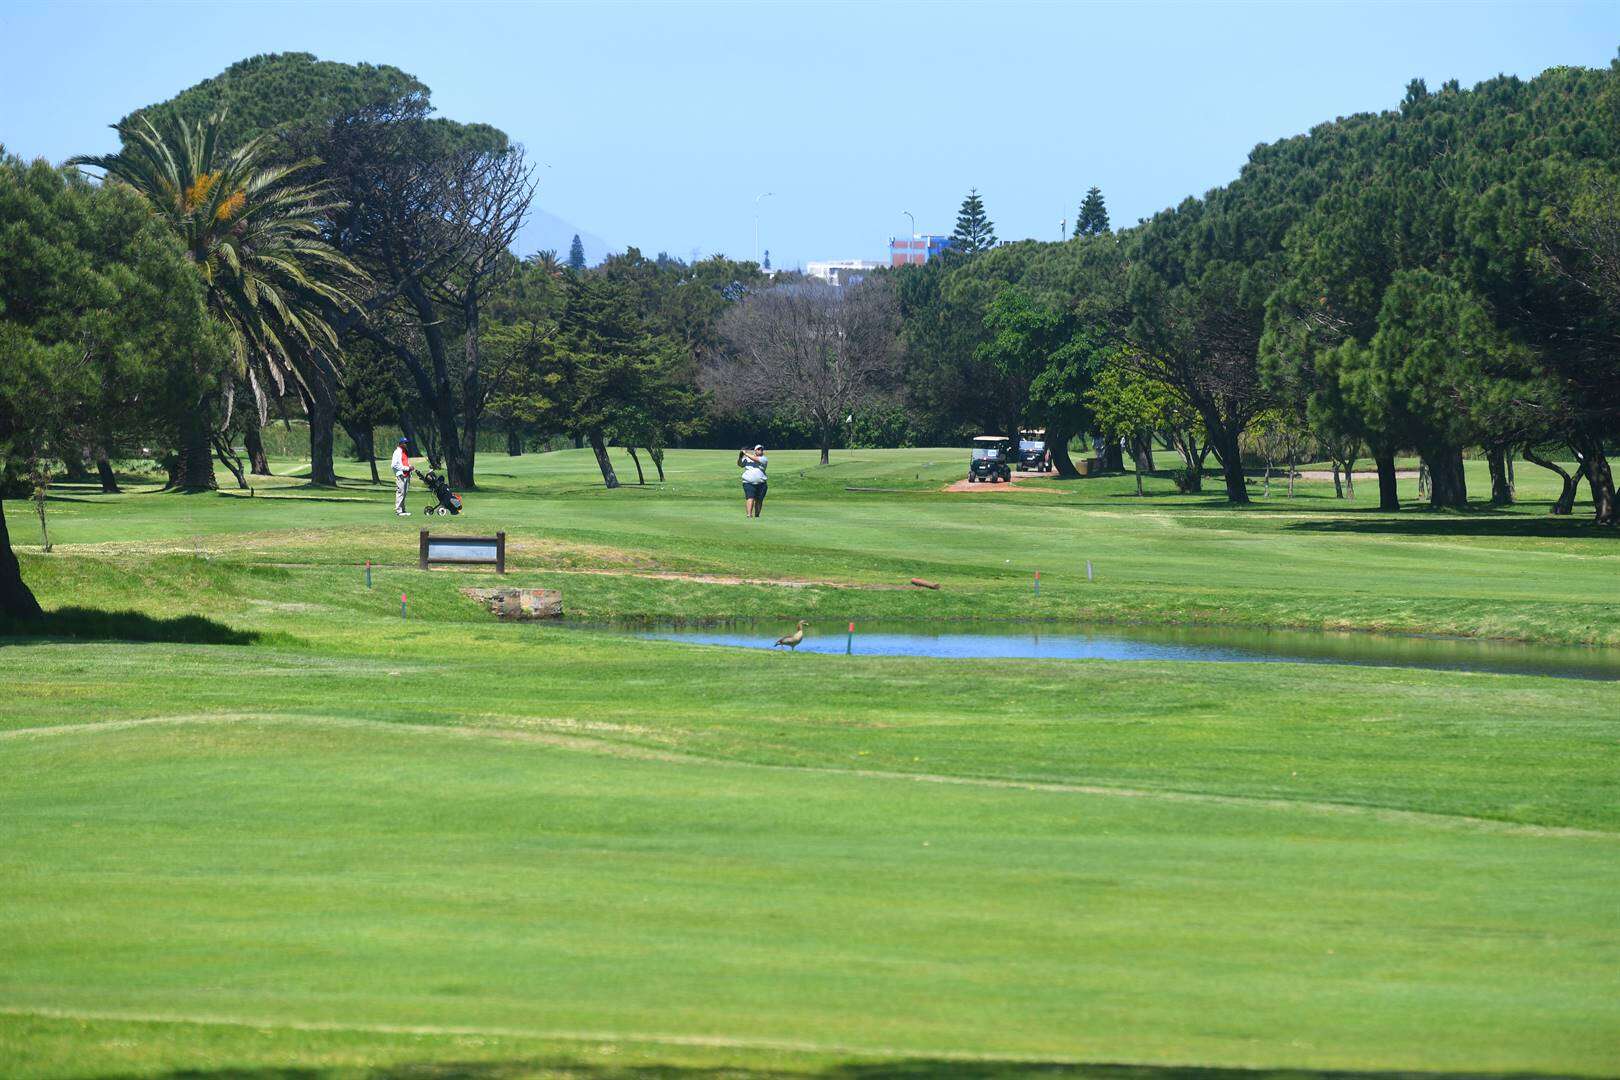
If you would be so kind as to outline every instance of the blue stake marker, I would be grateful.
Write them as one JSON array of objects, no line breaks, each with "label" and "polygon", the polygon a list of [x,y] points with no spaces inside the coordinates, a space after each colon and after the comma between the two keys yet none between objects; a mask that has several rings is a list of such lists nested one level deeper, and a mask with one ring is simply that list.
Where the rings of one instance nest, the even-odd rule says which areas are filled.
[{"label": "blue stake marker", "polygon": [[366,561],[365,572],[366,587],[371,590],[372,586],[372,573],[371,562],[369,559]]}]

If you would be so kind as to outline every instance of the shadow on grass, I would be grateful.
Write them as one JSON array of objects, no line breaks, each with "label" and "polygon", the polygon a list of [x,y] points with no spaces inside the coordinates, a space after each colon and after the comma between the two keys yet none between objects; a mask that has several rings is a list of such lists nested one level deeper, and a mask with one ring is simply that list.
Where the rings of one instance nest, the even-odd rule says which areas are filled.
[{"label": "shadow on grass", "polygon": [[159,618],[133,611],[115,611],[70,607],[47,611],[42,618],[24,621],[0,619],[0,646],[36,639],[53,639],[243,645],[262,643],[265,637],[255,632],[237,630],[216,621],[195,615]]},{"label": "shadow on grass", "polygon": [[1441,513],[1424,510],[1408,510],[1399,515],[1384,513],[1377,517],[1357,518],[1334,517],[1329,519],[1294,522],[1283,526],[1284,530],[1344,534],[1378,534],[1404,536],[1563,538],[1620,538],[1620,529],[1600,524],[1590,517],[1538,515],[1483,510]]},{"label": "shadow on grass", "polygon": [[[1252,1069],[916,1059],[847,1063],[809,1071],[734,1067],[687,1067],[672,1065],[603,1065],[578,1063],[563,1057],[504,1061],[407,1063],[367,1068],[278,1067],[230,1069],[179,1070],[161,1074],[140,1074],[143,1080],[469,1080],[518,1080],[530,1077],[575,1078],[582,1080],[908,1080],[939,1076],[952,1080],[1026,1080],[1037,1077],[1067,1077],[1091,1080],[1552,1080],[1553,1074],[1386,1071],[1326,1071],[1295,1069]],[[81,1080],[135,1080],[134,1076],[123,1074],[89,1074]]]}]

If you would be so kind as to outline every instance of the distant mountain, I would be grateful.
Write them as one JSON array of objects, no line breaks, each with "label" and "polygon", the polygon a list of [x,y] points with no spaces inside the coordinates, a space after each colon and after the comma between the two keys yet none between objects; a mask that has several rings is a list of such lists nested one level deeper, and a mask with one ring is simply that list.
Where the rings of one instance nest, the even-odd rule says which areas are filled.
[{"label": "distant mountain", "polygon": [[531,208],[529,217],[513,245],[514,254],[525,258],[545,249],[554,249],[561,260],[566,260],[575,234],[580,236],[588,264],[594,266],[615,250],[607,241],[557,216],[537,208]]}]

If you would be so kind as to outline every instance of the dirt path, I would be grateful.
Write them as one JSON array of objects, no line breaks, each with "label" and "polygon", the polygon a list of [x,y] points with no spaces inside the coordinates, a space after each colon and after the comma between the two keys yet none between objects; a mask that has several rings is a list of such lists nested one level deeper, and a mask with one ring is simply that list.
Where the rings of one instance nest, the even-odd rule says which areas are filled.
[{"label": "dirt path", "polygon": [[[1049,481],[1055,478],[1055,473],[1042,474],[1038,473],[1021,473],[1015,470],[1011,475],[1011,482],[1007,484],[971,482],[964,478],[947,486],[942,490],[948,492],[982,492],[1000,490],[1004,491],[1016,486],[1027,484],[1032,481]],[[1037,490],[1056,493],[1062,490],[1056,487],[1038,484],[1026,490]]]}]

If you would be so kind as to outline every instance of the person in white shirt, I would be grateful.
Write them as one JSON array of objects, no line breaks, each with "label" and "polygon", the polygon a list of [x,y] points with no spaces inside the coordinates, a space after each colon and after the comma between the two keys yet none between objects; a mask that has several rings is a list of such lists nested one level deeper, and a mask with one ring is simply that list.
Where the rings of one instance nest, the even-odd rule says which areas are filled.
[{"label": "person in white shirt", "polygon": [[400,438],[392,455],[391,465],[395,480],[395,508],[396,516],[410,516],[405,507],[412,467],[408,452],[408,439]]},{"label": "person in white shirt", "polygon": [[756,445],[752,450],[744,449],[739,452],[738,464],[742,469],[742,481],[745,498],[746,517],[753,518],[761,516],[767,489],[767,458],[763,445]]}]

